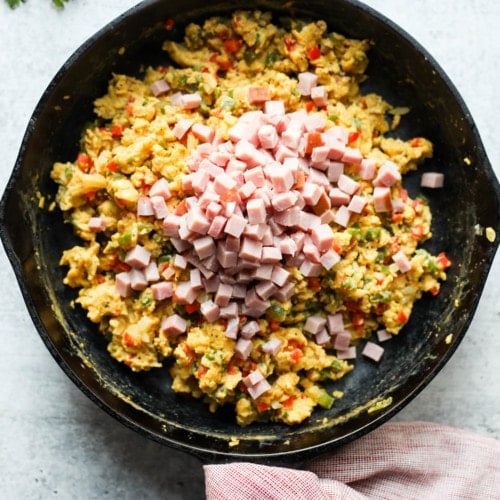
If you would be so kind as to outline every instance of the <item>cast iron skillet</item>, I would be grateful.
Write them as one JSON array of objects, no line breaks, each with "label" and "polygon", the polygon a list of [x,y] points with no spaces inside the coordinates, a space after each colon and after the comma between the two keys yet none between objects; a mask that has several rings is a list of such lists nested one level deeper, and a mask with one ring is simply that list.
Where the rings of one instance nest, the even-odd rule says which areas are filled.
[{"label": "cast iron skillet", "polygon": [[[15,167],[0,204],[1,238],[13,267],[29,311],[43,341],[61,367],[87,396],[125,425],[154,440],[212,461],[239,459],[278,463],[308,458],[348,442],[372,430],[391,417],[421,391],[450,358],[468,328],[498,244],[489,242],[479,228],[492,227],[500,234],[499,200],[500,188],[486,156],[472,118],[453,85],[425,50],[389,20],[358,2],[345,0],[257,1],[150,0],[136,6],[88,40],[62,67],[43,95],[29,123]],[[309,421],[293,428],[278,424],[255,424],[243,429],[236,424],[229,408],[212,414],[197,400],[184,399],[170,391],[166,369],[135,375],[108,355],[104,341],[81,309],[73,309],[70,304],[76,293],[62,284],[64,270],[57,265],[62,251],[77,243],[69,226],[63,224],[60,212],[38,209],[37,192],[51,198],[57,188],[48,176],[54,161],[72,161],[78,150],[79,135],[86,122],[92,119],[92,100],[104,94],[112,71],[138,75],[141,65],[169,62],[160,48],[166,37],[180,37],[184,23],[211,15],[252,7],[275,12],[275,20],[282,14],[326,20],[332,30],[357,38],[370,38],[376,43],[370,54],[369,78],[362,91],[376,91],[394,104],[412,108],[397,134],[403,137],[426,136],[435,143],[435,156],[422,169],[443,171],[447,177],[444,190],[426,191],[434,214],[433,238],[427,247],[434,252],[445,251],[454,263],[438,297],[421,299],[403,333],[385,345],[386,352],[380,365],[358,360],[356,369],[336,386],[347,394],[330,409],[317,412]],[[412,194],[416,195],[421,172],[407,177],[406,184]],[[392,404],[379,411],[368,412],[371,403],[392,397]],[[175,30],[166,32],[163,24],[168,17],[175,21]],[[228,444],[231,437],[239,438],[239,445],[232,447]]]}]

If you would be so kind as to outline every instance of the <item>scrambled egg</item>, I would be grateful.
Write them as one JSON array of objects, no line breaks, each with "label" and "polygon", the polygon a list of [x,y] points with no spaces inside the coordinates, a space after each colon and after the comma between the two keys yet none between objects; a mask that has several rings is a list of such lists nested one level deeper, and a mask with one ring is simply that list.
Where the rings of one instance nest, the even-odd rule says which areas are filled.
[{"label": "scrambled egg", "polygon": [[[250,86],[268,87],[272,99],[283,101],[288,112],[303,108],[321,113],[328,119],[328,126],[341,125],[350,131],[351,145],[379,163],[389,159],[404,173],[416,168],[419,162],[432,155],[432,143],[421,137],[405,141],[384,136],[392,128],[386,117],[392,112],[394,125],[400,121],[398,111],[377,94],[361,95],[359,85],[365,78],[370,41],[349,39],[328,31],[325,23],[291,20],[278,26],[273,23],[270,14],[259,12],[237,12],[230,18],[210,18],[203,25],[188,24],[183,43],[166,41],[164,47],[173,62],[172,66],[145,69],[143,80],[115,73],[112,78],[106,95],[95,100],[96,123],[82,132],[81,151],[73,162],[55,163],[51,177],[60,185],[56,201],[83,244],[64,251],[60,264],[69,268],[64,283],[79,290],[78,304],[87,311],[89,318],[109,340],[109,354],[135,371],[161,367],[164,360],[171,360],[172,390],[205,400],[212,412],[225,403],[234,405],[237,421],[243,426],[260,419],[296,424],[309,417],[316,406],[330,408],[335,398],[321,383],[341,379],[353,369],[353,364],[337,358],[332,350],[317,344],[302,328],[310,314],[342,313],[345,327],[354,342],[368,338],[380,327],[396,335],[407,322],[415,302],[425,292],[437,294],[448,263],[444,255],[434,256],[418,247],[431,236],[431,214],[424,198],[411,199],[400,183],[392,188],[392,196],[403,201],[401,214],[377,213],[370,204],[361,214],[353,216],[347,228],[335,226],[335,249],[343,258],[331,269],[315,279],[303,277],[297,268],[291,268],[296,293],[282,304],[276,300],[259,321],[261,331],[252,339],[253,349],[247,360],[235,358],[235,340],[226,337],[222,321],[207,323],[198,311],[170,300],[156,301],[149,287],[123,298],[114,287],[116,274],[127,269],[123,254],[141,243],[158,262],[171,263],[176,253],[159,220],[135,215],[138,199],[159,178],[167,179],[172,196],[167,207],[174,211],[185,197],[181,182],[188,170],[187,159],[199,142],[191,133],[179,141],[172,129],[182,117],[214,127],[222,141],[243,113],[261,106],[248,103],[247,94]],[[318,109],[297,91],[297,74],[305,71],[314,72],[328,93],[328,106]],[[257,368],[271,384],[270,390],[252,400],[241,379]],[[187,332],[174,338],[161,332],[160,321],[176,313],[187,321]],[[171,98],[178,93],[198,93],[203,100],[197,109],[180,109]],[[411,270],[401,274],[390,257],[400,249],[410,257]],[[274,356],[259,349],[271,334],[281,341],[281,350]],[[155,97],[150,85],[163,79],[171,90]],[[99,233],[88,228],[92,216],[103,219],[106,228]],[[175,283],[187,274],[176,268],[171,278]],[[362,192],[371,193],[371,183],[361,180]]]}]

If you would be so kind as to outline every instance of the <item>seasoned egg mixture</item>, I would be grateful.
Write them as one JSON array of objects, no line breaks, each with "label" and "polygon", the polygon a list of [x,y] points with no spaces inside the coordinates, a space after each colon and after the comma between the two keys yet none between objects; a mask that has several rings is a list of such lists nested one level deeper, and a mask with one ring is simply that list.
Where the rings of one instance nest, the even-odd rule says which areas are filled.
[{"label": "seasoned egg mixture", "polygon": [[356,350],[377,361],[384,351],[375,339],[397,334],[409,319],[414,304],[424,292],[437,294],[449,262],[444,254],[432,255],[418,246],[430,237],[431,213],[423,197],[412,199],[402,185],[401,176],[432,155],[432,144],[423,137],[402,140],[386,137],[408,110],[393,107],[377,94],[361,95],[359,85],[365,78],[370,41],[349,39],[328,31],[325,21],[307,22],[291,19],[274,25],[270,13],[237,12],[229,18],[215,17],[186,27],[183,42],[165,41],[164,48],[170,57],[168,65],[145,69],[142,79],[115,73],[106,94],[95,101],[96,121],[83,132],[80,152],[74,161],[54,164],[51,176],[59,184],[57,203],[83,244],[64,251],[60,263],[68,268],[64,284],[79,289],[77,302],[108,340],[109,354],[135,371],[159,368],[168,361],[174,391],[205,400],[211,412],[228,403],[234,406],[239,425],[268,419],[294,425],[310,417],[315,407],[330,408],[339,392],[330,393],[325,382],[341,379],[353,369]]}]

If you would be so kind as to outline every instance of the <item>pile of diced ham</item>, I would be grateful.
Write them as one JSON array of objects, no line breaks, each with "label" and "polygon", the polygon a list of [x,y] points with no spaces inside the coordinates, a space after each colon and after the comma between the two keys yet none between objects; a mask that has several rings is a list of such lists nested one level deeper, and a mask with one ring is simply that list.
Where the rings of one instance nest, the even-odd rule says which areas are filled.
[{"label": "pile of diced ham", "polygon": [[[182,210],[169,211],[166,201],[171,197],[168,181],[159,179],[137,203],[137,214],[162,220],[164,231],[177,252],[170,266],[158,265],[146,249],[138,245],[127,253],[125,261],[132,269],[116,275],[116,291],[125,297],[150,285],[155,301],[171,298],[181,304],[192,304],[203,296],[199,309],[207,322],[225,319],[226,336],[236,340],[236,355],[245,360],[252,349],[251,339],[260,329],[257,319],[265,313],[273,299],[283,302],[291,298],[295,291],[288,266],[296,266],[304,277],[318,277],[342,259],[334,249],[334,225],[347,227],[353,214],[360,214],[368,203],[378,212],[401,212],[404,207],[400,200],[391,198],[391,186],[402,179],[397,166],[389,160],[379,166],[371,159],[364,158],[359,150],[348,146],[349,131],[339,126],[328,127],[323,113],[302,110],[286,113],[283,101],[271,100],[267,88],[255,87],[249,90],[248,99],[251,104],[262,104],[262,110],[246,112],[229,131],[229,140],[223,142],[211,127],[185,118],[178,120],[173,133],[180,139],[190,132],[201,142],[188,159],[189,173],[183,177],[182,188],[186,194]],[[341,359],[355,358],[355,348],[350,345],[350,334],[344,330],[341,313],[327,317],[313,316],[307,319],[305,330],[314,335],[318,343],[333,345]],[[324,89],[317,85],[317,76],[311,73],[302,73],[299,77],[299,92],[309,97],[320,107],[326,105]],[[163,320],[161,330],[174,337],[186,331],[186,320],[175,314]],[[358,179],[373,182],[373,195],[360,195],[361,182],[343,172],[346,164],[354,165]],[[187,109],[196,108],[202,100],[196,95],[178,96],[179,105]],[[400,272],[407,272],[412,265],[402,251],[392,257]],[[369,342],[363,354],[376,360],[380,359],[383,349]],[[262,348],[275,355],[279,350],[282,342],[272,337]],[[175,269],[188,270],[189,279],[174,284]],[[255,375],[248,380],[248,387],[265,387],[265,382]],[[249,320],[240,328],[240,315],[246,316]]]}]

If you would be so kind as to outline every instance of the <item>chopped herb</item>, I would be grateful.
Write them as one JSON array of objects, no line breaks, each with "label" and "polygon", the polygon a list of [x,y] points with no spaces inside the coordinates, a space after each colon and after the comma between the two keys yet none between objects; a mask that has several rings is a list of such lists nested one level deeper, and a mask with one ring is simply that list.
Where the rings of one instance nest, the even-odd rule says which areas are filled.
[{"label": "chopped herb", "polygon": [[[22,3],[24,3],[28,0],[6,0],[6,1],[9,6],[9,7],[13,9],[18,7]],[[64,3],[68,2],[70,0],[52,0],[52,4],[58,8],[64,8]]]},{"label": "chopped herb", "polygon": [[117,237],[117,241],[120,246],[125,246],[129,245],[132,241],[132,232],[130,231],[126,231],[126,232]]},{"label": "chopped herb", "polygon": [[269,319],[277,321],[282,321],[286,318],[286,314],[285,310],[281,305],[277,304],[272,304],[267,311],[267,315]]},{"label": "chopped herb", "polygon": [[326,390],[318,399],[317,404],[318,402],[318,405],[325,409],[329,409],[333,406],[334,398],[327,393],[326,394]]}]

